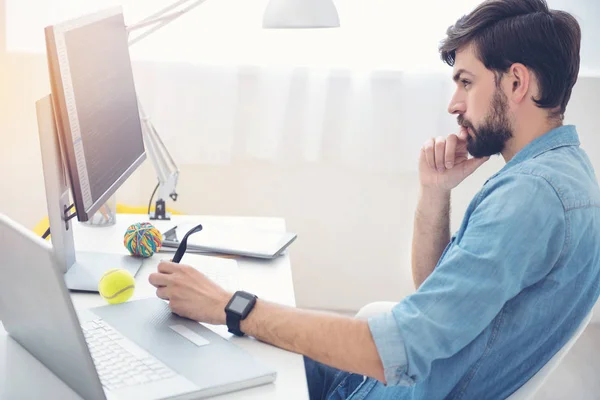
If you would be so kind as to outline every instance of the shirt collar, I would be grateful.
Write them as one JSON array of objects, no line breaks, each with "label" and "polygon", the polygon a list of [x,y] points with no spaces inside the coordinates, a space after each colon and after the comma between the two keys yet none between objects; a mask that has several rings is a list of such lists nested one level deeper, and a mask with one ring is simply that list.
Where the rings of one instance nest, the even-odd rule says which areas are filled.
[{"label": "shirt collar", "polygon": [[576,129],[575,125],[565,125],[553,129],[541,136],[535,139],[528,144],[515,155],[495,176],[502,172],[519,164],[524,161],[534,158],[546,152],[560,147],[569,146],[579,146],[580,144],[579,138]]}]

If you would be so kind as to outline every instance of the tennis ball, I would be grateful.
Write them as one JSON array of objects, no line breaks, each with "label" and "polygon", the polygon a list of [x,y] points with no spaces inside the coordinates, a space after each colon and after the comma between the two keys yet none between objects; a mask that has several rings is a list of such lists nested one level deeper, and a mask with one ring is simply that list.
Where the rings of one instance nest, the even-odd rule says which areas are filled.
[{"label": "tennis ball", "polygon": [[127,270],[115,268],[106,271],[100,280],[98,286],[99,293],[109,304],[116,304],[125,302],[131,298],[135,289],[135,279]]}]

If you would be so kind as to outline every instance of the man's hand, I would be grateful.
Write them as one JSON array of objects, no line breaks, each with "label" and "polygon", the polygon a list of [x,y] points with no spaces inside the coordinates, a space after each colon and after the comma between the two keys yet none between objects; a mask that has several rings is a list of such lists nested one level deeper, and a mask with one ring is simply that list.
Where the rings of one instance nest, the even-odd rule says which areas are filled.
[{"label": "man's hand", "polygon": [[430,139],[424,144],[420,154],[419,165],[419,174],[421,186],[427,189],[449,191],[453,189],[485,162],[489,157],[468,159],[467,142],[468,134],[464,126],[458,135],[452,134],[448,135],[447,138],[439,137],[435,139]]},{"label": "man's hand", "polygon": [[157,297],[169,301],[170,308],[175,314],[200,322],[218,325],[226,324],[225,308],[232,295],[212,281],[199,271],[189,266],[163,261],[158,266],[158,272],[150,275],[149,282],[157,288]]},{"label": "man's hand", "polygon": [[468,134],[465,128],[461,128],[459,135],[451,134],[446,138],[440,137],[427,141],[421,150],[419,162],[419,174],[421,186],[420,196],[415,215],[412,250],[412,268],[414,284],[417,290],[433,271],[450,239],[450,203],[451,191],[490,157],[468,159],[467,143]]}]

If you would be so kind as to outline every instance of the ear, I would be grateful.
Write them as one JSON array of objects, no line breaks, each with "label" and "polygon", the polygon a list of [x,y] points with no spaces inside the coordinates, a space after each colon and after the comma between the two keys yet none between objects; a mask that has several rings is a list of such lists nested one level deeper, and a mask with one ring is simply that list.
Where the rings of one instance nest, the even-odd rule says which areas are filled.
[{"label": "ear", "polygon": [[522,63],[515,63],[509,68],[509,72],[506,77],[507,79],[507,84],[511,85],[507,89],[514,102],[519,103],[526,99],[532,83],[531,80],[532,76],[530,71]]}]

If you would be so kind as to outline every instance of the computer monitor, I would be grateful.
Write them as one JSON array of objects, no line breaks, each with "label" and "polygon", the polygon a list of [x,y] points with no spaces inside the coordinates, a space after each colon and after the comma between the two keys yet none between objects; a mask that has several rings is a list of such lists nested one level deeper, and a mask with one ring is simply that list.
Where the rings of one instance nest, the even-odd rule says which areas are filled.
[{"label": "computer monitor", "polygon": [[107,11],[46,28],[47,53],[54,108],[59,134],[63,144],[74,201],[79,221],[86,221],[102,205],[145,159],[145,155],[141,124],[128,46],[128,37],[122,13]]},{"label": "computer monitor", "polygon": [[108,254],[75,252],[71,222],[68,217],[71,193],[78,221],[87,221],[115,192],[146,158],[141,121],[128,46],[128,36],[121,8],[113,8],[47,27],[45,32],[51,91],[51,95],[37,102],[37,112],[52,243],[61,266],[64,270],[67,285],[71,290],[97,291],[97,283],[106,269],[122,267],[136,275],[142,261],[133,257]]}]

